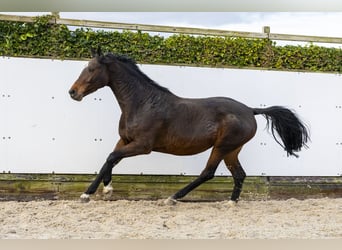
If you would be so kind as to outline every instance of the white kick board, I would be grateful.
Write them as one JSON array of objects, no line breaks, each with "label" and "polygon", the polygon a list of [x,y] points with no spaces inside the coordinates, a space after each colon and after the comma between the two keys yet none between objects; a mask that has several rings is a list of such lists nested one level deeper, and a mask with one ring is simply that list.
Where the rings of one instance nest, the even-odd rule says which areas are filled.
[{"label": "white kick board", "polygon": [[[69,89],[87,63],[83,61],[65,61],[41,59],[13,58],[0,58],[0,171],[16,173],[97,173],[114,147],[118,139],[118,124],[120,113],[119,107],[109,88],[104,88],[84,98],[82,102],[73,101],[68,94]],[[342,176],[342,78],[340,74],[303,73],[255,70],[146,65],[139,65],[142,71],[159,84],[168,88],[177,95],[185,97],[196,97],[225,96],[233,98],[252,107],[262,107],[276,105],[282,105],[294,110],[310,128],[311,138],[309,148],[299,152],[300,158],[287,157],[286,153],[275,141],[266,129],[266,119],[257,115],[258,128],[256,136],[246,144],[240,154],[241,163],[248,176]],[[157,153],[124,159],[114,168],[113,174],[198,175],[205,166],[210,151],[206,152],[192,156],[179,156]],[[215,175],[231,175],[222,162]]]}]

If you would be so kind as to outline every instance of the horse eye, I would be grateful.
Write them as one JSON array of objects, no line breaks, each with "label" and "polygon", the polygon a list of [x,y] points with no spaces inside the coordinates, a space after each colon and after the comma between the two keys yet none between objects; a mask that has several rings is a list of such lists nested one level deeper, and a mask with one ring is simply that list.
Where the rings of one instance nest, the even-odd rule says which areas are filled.
[{"label": "horse eye", "polygon": [[88,68],[88,70],[90,73],[94,72],[94,68]]}]

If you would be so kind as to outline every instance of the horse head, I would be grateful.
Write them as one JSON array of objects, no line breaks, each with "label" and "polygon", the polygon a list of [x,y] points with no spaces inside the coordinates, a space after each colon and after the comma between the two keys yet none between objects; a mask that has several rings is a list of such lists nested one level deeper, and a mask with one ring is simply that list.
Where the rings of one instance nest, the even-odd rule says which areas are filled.
[{"label": "horse head", "polygon": [[84,97],[109,84],[109,77],[107,68],[105,64],[101,60],[103,55],[99,47],[97,50],[91,50],[93,58],[89,62],[87,66],[82,71],[80,75],[69,90],[69,93],[72,98],[77,101],[81,101]]}]

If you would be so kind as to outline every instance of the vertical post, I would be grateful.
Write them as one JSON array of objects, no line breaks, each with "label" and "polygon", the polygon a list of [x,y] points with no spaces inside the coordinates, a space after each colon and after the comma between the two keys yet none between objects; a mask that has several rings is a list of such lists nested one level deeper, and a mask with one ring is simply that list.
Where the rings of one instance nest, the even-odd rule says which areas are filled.
[{"label": "vertical post", "polygon": [[53,15],[54,23],[56,24],[58,19],[60,18],[59,12],[51,12],[52,17]]},{"label": "vertical post", "polygon": [[51,12],[51,15],[55,16],[56,18],[60,18],[59,12]]},{"label": "vertical post", "polygon": [[263,34],[264,32],[267,36],[267,39],[269,39],[270,35],[270,26],[263,26]]}]

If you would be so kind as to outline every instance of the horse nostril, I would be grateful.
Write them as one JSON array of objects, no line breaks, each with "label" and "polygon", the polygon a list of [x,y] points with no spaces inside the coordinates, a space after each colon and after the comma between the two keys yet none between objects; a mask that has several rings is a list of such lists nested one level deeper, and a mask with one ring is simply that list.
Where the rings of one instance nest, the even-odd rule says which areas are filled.
[{"label": "horse nostril", "polygon": [[70,89],[69,92],[71,98],[77,101],[81,101],[83,97],[83,95],[81,95],[78,91],[74,89]]},{"label": "horse nostril", "polygon": [[77,92],[73,89],[72,88],[69,92],[70,96],[73,97],[76,93]]}]

